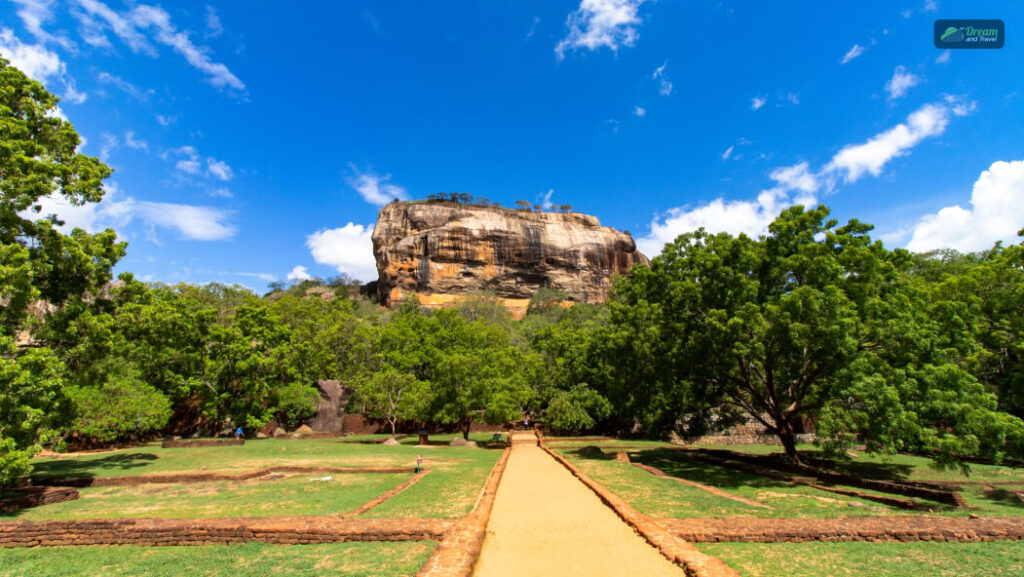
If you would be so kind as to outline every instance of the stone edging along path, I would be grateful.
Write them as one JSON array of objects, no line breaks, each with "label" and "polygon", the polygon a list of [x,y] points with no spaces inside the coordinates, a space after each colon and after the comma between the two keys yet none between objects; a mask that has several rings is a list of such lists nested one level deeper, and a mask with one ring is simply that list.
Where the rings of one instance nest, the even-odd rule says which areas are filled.
[{"label": "stone edging along path", "polygon": [[800,518],[758,518],[746,517],[673,519],[659,521],[682,538],[692,542],[757,542],[762,543],[779,542],[844,541],[895,542],[935,541],[966,542],[1024,539],[1024,518],[1010,518],[988,517],[980,518],[925,516],[899,516],[895,517],[857,517],[826,519]]},{"label": "stone edging along path", "polygon": [[489,475],[486,484],[470,514],[454,523],[444,536],[438,547],[418,573],[416,577],[469,577],[480,554],[497,489],[512,449],[507,447]]},{"label": "stone edging along path", "polygon": [[538,434],[539,446],[589,488],[625,522],[631,526],[650,544],[654,547],[667,559],[681,566],[687,574],[693,577],[739,577],[739,573],[717,558],[703,553],[668,529],[637,511],[616,495],[591,479],[576,467],[547,447],[542,436]]}]

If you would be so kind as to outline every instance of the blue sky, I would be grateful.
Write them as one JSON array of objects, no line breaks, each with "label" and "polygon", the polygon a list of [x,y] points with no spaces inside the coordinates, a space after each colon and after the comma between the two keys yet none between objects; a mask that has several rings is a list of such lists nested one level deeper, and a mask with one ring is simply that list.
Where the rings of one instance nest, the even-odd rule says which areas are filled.
[{"label": "blue sky", "polygon": [[[842,221],[853,217],[872,223],[888,246],[981,250],[998,240],[1012,241],[1024,220],[1024,50],[1016,40],[1024,3],[972,1],[789,2],[590,0],[515,2],[302,3],[297,7],[248,2],[135,3],[116,0],[0,0],[0,53],[63,98],[59,108],[86,140],[81,152],[99,157],[115,169],[102,204],[79,208],[48,198],[43,206],[72,225],[98,231],[112,226],[130,245],[120,267],[148,281],[242,283],[261,292],[269,281],[348,273],[367,282],[375,279],[369,236],[380,205],[392,198],[422,198],[434,192],[467,192],[512,206],[516,200],[570,205],[632,235],[651,257],[676,235],[698,227],[757,235],[789,203],[825,202]],[[937,50],[932,43],[932,25],[937,18],[1000,18],[1006,23],[1008,41],[1000,50]]]}]

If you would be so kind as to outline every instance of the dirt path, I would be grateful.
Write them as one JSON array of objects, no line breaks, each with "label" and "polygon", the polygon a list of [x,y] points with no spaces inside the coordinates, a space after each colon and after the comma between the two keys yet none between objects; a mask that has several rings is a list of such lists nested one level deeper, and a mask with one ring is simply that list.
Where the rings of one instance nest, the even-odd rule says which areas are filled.
[{"label": "dirt path", "polygon": [[526,439],[520,433],[513,437],[513,449],[497,492],[481,554],[474,575],[478,577],[516,577],[578,575],[619,577],[628,575],[683,577],[683,570],[663,557],[640,537],[592,492],[547,454],[534,444],[518,444]]}]

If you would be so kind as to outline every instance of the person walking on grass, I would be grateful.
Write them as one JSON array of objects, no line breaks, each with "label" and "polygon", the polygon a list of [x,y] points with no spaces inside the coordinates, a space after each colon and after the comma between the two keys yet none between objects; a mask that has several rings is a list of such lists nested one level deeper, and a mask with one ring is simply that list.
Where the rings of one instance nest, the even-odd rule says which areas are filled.
[{"label": "person walking on grass", "polygon": [[236,439],[242,439],[244,436],[243,429],[240,427],[238,427],[235,432]]}]

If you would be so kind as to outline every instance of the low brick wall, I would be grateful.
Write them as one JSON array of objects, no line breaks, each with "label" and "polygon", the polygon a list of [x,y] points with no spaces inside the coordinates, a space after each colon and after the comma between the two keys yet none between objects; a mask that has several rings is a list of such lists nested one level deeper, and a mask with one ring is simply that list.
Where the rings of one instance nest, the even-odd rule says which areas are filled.
[{"label": "low brick wall", "polygon": [[161,448],[183,448],[212,447],[242,445],[245,443],[245,439],[231,438],[224,439],[194,439],[166,440],[161,443]]},{"label": "low brick wall", "polygon": [[675,520],[661,520],[662,524],[687,541],[696,542],[761,542],[859,541],[880,542],[947,541],[954,542],[967,542],[1024,539],[1024,518],[978,518],[923,516],[902,516],[898,517],[856,517],[831,519],[741,518],[698,518]]},{"label": "low brick wall", "polygon": [[692,545],[658,523],[635,510],[622,499],[596,482],[565,459],[548,448],[541,435],[539,446],[554,458],[589,488],[620,517],[669,560],[680,565],[690,577],[739,577],[739,572],[731,568],[719,559],[701,552]]},{"label": "low brick wall", "polygon": [[6,512],[15,511],[27,508],[51,504],[72,500],[80,498],[77,488],[66,487],[28,487],[9,489],[17,495],[0,500],[0,512]]},{"label": "low brick wall", "polygon": [[164,483],[192,483],[226,481],[242,481],[260,477],[273,473],[307,473],[318,474],[325,473],[342,474],[415,473],[415,468],[350,468],[283,466],[273,466],[251,472],[235,474],[217,473],[191,473],[124,476],[90,477],[34,477],[30,479],[34,485],[43,486],[92,487],[125,486]]},{"label": "low brick wall", "polygon": [[511,450],[507,448],[490,473],[486,484],[471,513],[457,522],[445,536],[435,551],[418,573],[417,577],[470,577],[481,550],[495,496]]},{"label": "low brick wall", "polygon": [[128,519],[63,521],[17,521],[0,523],[0,547],[71,546],[94,545],[129,545],[162,546],[229,544],[252,542],[285,544],[335,543],[349,541],[412,541],[441,539],[452,526],[453,521],[441,519],[349,519],[338,517],[292,517],[202,519]]}]

